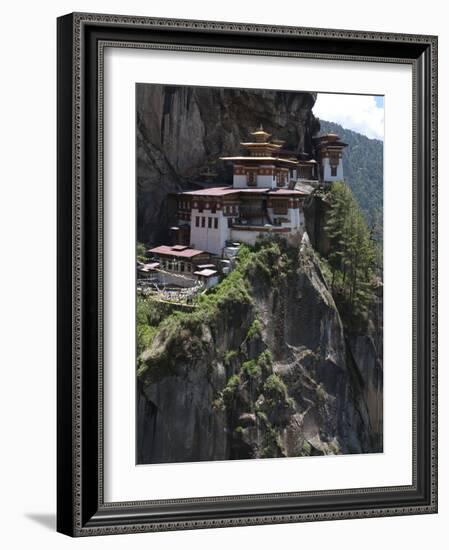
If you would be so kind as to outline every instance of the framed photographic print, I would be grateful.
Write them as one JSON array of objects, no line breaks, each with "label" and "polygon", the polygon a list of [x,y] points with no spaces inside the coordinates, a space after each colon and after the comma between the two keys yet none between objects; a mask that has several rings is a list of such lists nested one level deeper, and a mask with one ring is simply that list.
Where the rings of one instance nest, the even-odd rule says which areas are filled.
[{"label": "framed photographic print", "polygon": [[437,512],[437,382],[436,363],[437,37],[428,36],[72,13],[58,19],[58,531],[75,536],[427,513]]}]

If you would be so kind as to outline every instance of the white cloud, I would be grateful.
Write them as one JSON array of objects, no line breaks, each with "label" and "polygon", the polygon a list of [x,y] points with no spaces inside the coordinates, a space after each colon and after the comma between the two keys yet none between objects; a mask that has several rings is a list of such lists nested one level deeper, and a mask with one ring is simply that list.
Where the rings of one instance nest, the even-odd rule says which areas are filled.
[{"label": "white cloud", "polygon": [[384,111],[383,107],[378,107],[376,103],[375,96],[341,94],[319,93],[317,100],[313,109],[314,114],[321,119],[337,123],[346,128],[360,133],[368,137],[383,140],[384,136]]}]

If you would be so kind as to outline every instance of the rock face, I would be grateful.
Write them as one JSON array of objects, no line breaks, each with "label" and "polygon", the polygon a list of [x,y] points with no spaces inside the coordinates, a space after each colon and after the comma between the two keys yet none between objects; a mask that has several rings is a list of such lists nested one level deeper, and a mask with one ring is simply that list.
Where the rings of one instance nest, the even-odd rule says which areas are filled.
[{"label": "rock face", "polygon": [[377,452],[382,451],[382,378],[381,347],[372,334],[349,337],[345,332],[337,309],[323,277],[313,249],[306,241],[299,247],[271,246],[244,271],[249,293],[248,299],[225,300],[216,313],[203,320],[182,325],[175,330],[162,330],[141,357],[141,363],[149,368],[139,376],[138,419],[138,463],[149,463]]},{"label": "rock face", "polygon": [[138,210],[137,239],[148,244],[165,239],[170,221],[168,215],[167,194],[191,188],[200,173],[208,168],[217,173],[216,184],[229,185],[232,180],[231,167],[217,158],[221,156],[236,154],[241,151],[240,142],[248,140],[248,132],[253,130],[261,124],[277,139],[285,139],[287,148],[312,153],[312,137],[320,126],[311,111],[317,94],[262,90],[247,90],[201,87],[169,86],[153,84],[138,84],[136,93],[137,115],[137,164]]},{"label": "rock face", "polygon": [[[323,228],[328,206],[315,196],[305,208],[307,233],[311,237],[294,246],[275,241],[257,252],[241,273],[241,281],[207,312],[200,308],[181,320],[172,315],[168,324],[161,324],[149,347],[138,358],[137,463],[154,463],[351,453],[382,452],[382,295],[378,293],[366,328],[359,334],[345,329],[337,307],[322,274],[315,250],[326,253],[329,245]],[[201,172],[210,169],[217,173],[215,185],[231,183],[231,167],[217,160],[221,155],[232,155],[240,151],[240,142],[248,139],[248,132],[261,124],[276,138],[285,140],[288,149],[312,153],[312,137],[320,127],[311,110],[316,98],[314,94],[271,91],[243,90],[139,84],[137,88],[137,130],[138,240],[148,244],[164,242],[169,224],[168,194],[194,187]]]}]

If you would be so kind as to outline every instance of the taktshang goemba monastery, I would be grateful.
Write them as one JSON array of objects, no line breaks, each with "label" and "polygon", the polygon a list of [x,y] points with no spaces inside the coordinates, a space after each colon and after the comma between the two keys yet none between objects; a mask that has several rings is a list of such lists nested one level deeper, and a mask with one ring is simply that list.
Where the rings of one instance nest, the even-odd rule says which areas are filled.
[{"label": "taktshang goemba monastery", "polygon": [[203,189],[184,192],[177,195],[177,225],[171,228],[172,246],[164,245],[148,250],[160,267],[169,271],[178,270],[186,274],[192,274],[212,287],[217,276],[216,264],[210,263],[211,258],[226,258],[226,253],[236,243],[254,244],[258,236],[269,232],[283,235],[288,238],[305,233],[305,224],[303,206],[304,200],[318,184],[324,184],[343,179],[342,152],[346,146],[336,134],[329,133],[314,139],[317,160],[284,149],[284,142],[272,138],[262,127],[251,133],[252,141],[240,143],[246,154],[238,156],[220,157],[220,161],[233,162],[233,186],[207,187]]}]

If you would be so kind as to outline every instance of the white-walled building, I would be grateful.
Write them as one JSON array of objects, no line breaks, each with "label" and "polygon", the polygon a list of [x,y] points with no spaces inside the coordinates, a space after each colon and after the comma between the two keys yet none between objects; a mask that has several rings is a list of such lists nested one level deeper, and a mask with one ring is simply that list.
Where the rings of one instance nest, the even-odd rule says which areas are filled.
[{"label": "white-walled building", "polygon": [[303,205],[305,198],[317,184],[343,179],[342,152],[345,146],[336,134],[327,134],[314,140],[319,161],[285,150],[283,141],[270,140],[271,135],[261,127],[252,133],[253,141],[241,142],[246,154],[220,158],[233,163],[233,179],[232,186],[211,187],[177,194],[177,226],[171,229],[174,243],[221,256],[228,242],[240,242],[253,245],[259,235],[270,233],[281,233],[287,238],[303,233],[305,229]]},{"label": "white-walled building", "polygon": [[293,152],[283,150],[283,141],[269,141],[270,135],[261,128],[252,133],[254,141],[240,143],[246,149],[247,154],[233,157],[221,157],[221,160],[233,162],[233,182],[232,186],[210,188],[185,192],[177,195],[178,207],[178,225],[173,232],[174,239],[177,243],[189,246],[221,256],[227,242],[232,241],[254,244],[258,235],[270,232],[283,234],[287,237],[304,232],[305,223],[302,205],[308,192],[294,188],[299,180],[317,181],[317,164],[315,160],[299,160]]},{"label": "white-walled building", "polygon": [[320,164],[320,180],[324,183],[329,183],[340,180],[340,181],[344,180],[342,157],[343,151],[347,144],[342,142],[337,134],[333,133],[328,133],[315,139],[315,147]]},{"label": "white-walled building", "polygon": [[[189,246],[221,256],[227,241],[242,242],[253,245],[258,235],[269,232],[289,235],[304,230],[304,215],[302,209],[303,200],[307,195],[303,192],[292,189],[266,188],[249,189],[228,187],[220,187],[186,192],[178,195],[178,240],[186,239],[189,233]],[[190,232],[186,231],[186,226],[190,227]]]},{"label": "white-walled building", "polygon": [[[336,134],[327,134],[315,139],[315,148],[319,162],[283,148],[284,142],[277,140],[270,141],[270,135],[261,127],[252,134],[254,141],[240,143],[246,151],[244,155],[220,158],[233,163],[233,179],[232,186],[209,187],[176,194],[177,208],[177,225],[170,228],[172,244],[158,246],[149,250],[153,262],[138,268],[140,277],[147,280],[157,276],[159,285],[200,290],[210,288],[217,284],[221,275],[228,273],[232,266],[239,243],[254,245],[258,236],[266,234],[281,234],[287,239],[303,235],[305,230],[304,201],[318,184],[343,179],[342,152],[345,146]],[[216,174],[209,171],[202,174],[208,178]]]}]

